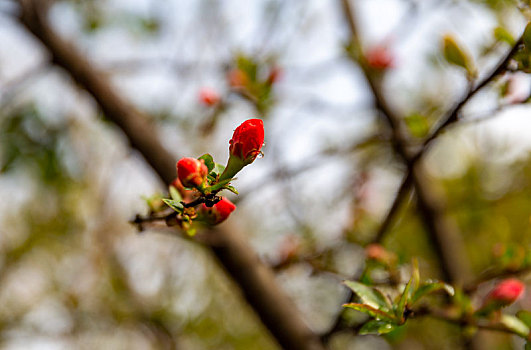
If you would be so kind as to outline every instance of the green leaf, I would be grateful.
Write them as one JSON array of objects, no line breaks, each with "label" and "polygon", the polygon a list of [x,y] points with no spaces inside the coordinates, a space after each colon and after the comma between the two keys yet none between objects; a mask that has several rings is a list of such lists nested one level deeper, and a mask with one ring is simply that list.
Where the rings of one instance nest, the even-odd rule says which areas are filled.
[{"label": "green leaf", "polygon": [[226,185],[225,188],[226,189],[233,193],[237,195],[239,194],[237,190],[233,186],[229,185]]},{"label": "green leaf", "polygon": [[524,44],[527,49],[527,50],[531,50],[531,22],[529,23],[528,23],[524,31],[523,36],[523,40]]},{"label": "green leaf", "polygon": [[454,288],[451,286],[442,282],[434,281],[427,281],[420,285],[413,295],[411,299],[411,305],[417,302],[418,300],[427,295],[439,291],[444,290],[451,296],[453,296],[455,292]]},{"label": "green leaf", "polygon": [[529,327],[531,328],[531,311],[521,310],[517,312],[516,316],[522,321]]},{"label": "green leaf", "polygon": [[225,165],[219,164],[220,163],[215,163],[214,172],[217,174],[222,174],[225,169]]},{"label": "green leaf", "polygon": [[351,308],[352,309],[365,313],[374,318],[378,320],[396,321],[395,317],[393,315],[386,312],[378,309],[366,304],[354,303],[347,303],[349,304],[344,304],[343,307]]},{"label": "green leaf", "polygon": [[182,196],[181,195],[174,186],[170,186],[169,188],[169,192],[171,197],[174,201],[178,201],[178,202],[182,200]]},{"label": "green leaf", "polygon": [[502,324],[510,330],[516,334],[522,337],[527,338],[529,334],[530,330],[530,328],[523,322],[519,319],[511,315],[502,314],[500,321],[501,325]]},{"label": "green leaf", "polygon": [[214,169],[215,165],[215,163],[212,156],[211,155],[207,153],[198,158],[199,160],[203,160],[205,164],[208,169],[208,172],[210,172]]},{"label": "green leaf", "polygon": [[512,46],[514,45],[516,41],[515,40],[511,33],[506,30],[505,28],[501,27],[496,27],[493,32],[493,34],[496,40],[501,42],[505,42]]},{"label": "green leaf", "polygon": [[344,281],[343,283],[355,293],[362,301],[362,302],[380,310],[389,311],[392,307],[387,299],[380,291],[376,289],[355,281]]},{"label": "green leaf", "polygon": [[443,38],[443,55],[447,62],[454,65],[464,68],[470,76],[474,76],[474,71],[472,63],[469,57],[464,51],[457,43],[453,37],[449,35],[445,35]]},{"label": "green leaf", "polygon": [[410,290],[414,279],[413,275],[405,287],[403,292],[400,298],[395,311],[395,315],[402,320],[405,309],[405,308],[410,296]]},{"label": "green leaf", "polygon": [[395,324],[383,321],[373,320],[371,320],[364,324],[359,331],[360,336],[361,335],[374,334],[384,334],[388,333],[392,331],[397,327]]},{"label": "green leaf", "polygon": [[414,137],[421,138],[428,134],[430,128],[427,119],[423,116],[419,114],[412,114],[404,118],[406,124],[410,132]]},{"label": "green leaf", "polygon": [[163,202],[175,211],[179,213],[182,213],[184,208],[182,204],[178,201],[170,199],[162,199]]},{"label": "green leaf", "polygon": [[528,340],[525,344],[524,350],[531,350],[531,341]]}]

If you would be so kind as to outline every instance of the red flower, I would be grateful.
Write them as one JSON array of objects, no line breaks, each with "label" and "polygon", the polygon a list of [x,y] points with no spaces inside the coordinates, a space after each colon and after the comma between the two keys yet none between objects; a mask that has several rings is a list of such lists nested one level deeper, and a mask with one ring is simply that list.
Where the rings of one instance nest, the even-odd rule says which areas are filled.
[{"label": "red flower", "polygon": [[235,129],[232,139],[229,142],[229,151],[231,156],[237,157],[244,161],[247,164],[252,163],[260,153],[260,151],[264,141],[264,129],[262,119],[248,119]]},{"label": "red flower", "polygon": [[207,87],[203,87],[199,92],[199,101],[205,105],[208,106],[212,106],[220,102],[221,98],[219,94],[214,89]]},{"label": "red flower", "polygon": [[208,169],[205,165],[203,161],[193,158],[183,158],[177,162],[177,166],[178,178],[181,182],[183,186],[188,187],[199,187],[205,182]]},{"label": "red flower", "polygon": [[222,199],[211,207],[208,207],[203,203],[199,209],[198,214],[200,220],[210,225],[216,225],[222,222],[228,218],[232,211],[236,209],[235,205],[227,199],[223,197]]},{"label": "red flower", "polygon": [[485,302],[486,303],[493,301],[502,304],[502,306],[506,306],[512,304],[521,297],[525,289],[525,285],[520,281],[516,279],[506,279],[499,283],[495,287],[486,297]]},{"label": "red flower", "polygon": [[234,69],[229,72],[227,77],[228,79],[229,85],[234,88],[241,88],[245,87],[248,83],[248,78],[246,73],[240,69]]},{"label": "red flower", "polygon": [[379,45],[371,48],[366,52],[366,59],[369,66],[374,69],[379,70],[383,70],[394,67],[394,59],[386,46]]}]

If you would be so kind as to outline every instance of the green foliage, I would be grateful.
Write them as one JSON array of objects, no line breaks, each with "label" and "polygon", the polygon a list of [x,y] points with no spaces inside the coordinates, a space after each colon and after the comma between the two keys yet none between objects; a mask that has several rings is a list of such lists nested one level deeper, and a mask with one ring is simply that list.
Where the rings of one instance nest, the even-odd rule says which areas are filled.
[{"label": "green foliage", "polygon": [[464,68],[467,72],[467,74],[470,78],[475,77],[476,73],[472,60],[469,56],[459,45],[456,41],[454,37],[450,35],[445,35],[443,38],[443,56],[448,63]]}]

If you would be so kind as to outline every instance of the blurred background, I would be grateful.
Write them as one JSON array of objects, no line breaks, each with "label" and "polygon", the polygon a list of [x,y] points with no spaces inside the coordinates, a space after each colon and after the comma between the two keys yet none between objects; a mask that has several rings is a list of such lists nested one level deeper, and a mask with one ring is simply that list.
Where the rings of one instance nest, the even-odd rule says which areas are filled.
[{"label": "blurred background", "polygon": [[[228,159],[228,142],[235,127],[248,118],[263,118],[266,132],[264,155],[242,171],[234,183],[241,195],[229,195],[238,207],[223,227],[243,233],[264,262],[275,269],[278,283],[295,302],[305,321],[316,334],[325,334],[334,323],[347,293],[340,280],[359,276],[364,267],[364,245],[372,240],[392,203],[407,168],[395,154],[362,71],[350,58],[347,48],[350,35],[339,1],[223,0],[55,0],[46,15],[56,34],[69,42],[111,80],[114,89],[156,125],[156,133],[145,136],[159,141],[176,158],[211,153],[220,164]],[[241,292],[202,245],[156,229],[137,230],[129,221],[148,212],[147,198],[168,192],[166,187],[89,94],[53,61],[47,49],[20,23],[21,5],[15,0],[0,0],[0,349],[277,349],[277,344],[242,297]],[[442,188],[448,214],[459,224],[471,269],[477,275],[493,266],[518,269],[531,267],[531,156],[530,75],[524,72],[507,73],[477,94],[460,114],[460,121],[439,137],[424,159],[430,180]],[[422,140],[445,111],[467,91],[467,78],[463,71],[444,62],[441,52],[441,38],[450,32],[473,59],[481,77],[511,48],[496,30],[518,38],[529,19],[529,1],[510,0],[356,0],[360,40],[366,51],[383,50],[387,59],[383,89],[392,106],[404,118],[412,139]],[[430,319],[418,319],[385,338],[340,332],[329,338],[330,349],[459,349],[459,327]],[[418,256],[423,278],[439,278],[438,266],[411,195],[407,197],[382,244],[404,262]],[[520,349],[523,343],[507,334],[487,333],[489,349]],[[531,309],[530,292],[516,307]],[[253,86],[242,90],[241,71]],[[214,103],[204,100],[205,89],[217,97]]]}]

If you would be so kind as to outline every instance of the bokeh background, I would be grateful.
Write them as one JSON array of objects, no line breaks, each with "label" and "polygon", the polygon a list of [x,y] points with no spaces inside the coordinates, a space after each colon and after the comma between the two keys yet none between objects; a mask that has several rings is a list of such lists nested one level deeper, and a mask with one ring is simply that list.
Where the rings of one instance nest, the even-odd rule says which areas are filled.
[{"label": "bokeh background", "polygon": [[[69,42],[110,78],[116,91],[157,125],[153,135],[176,158],[211,153],[220,164],[228,158],[228,142],[235,127],[248,118],[263,117],[266,133],[264,155],[242,171],[234,183],[241,195],[231,197],[239,206],[223,227],[243,233],[264,262],[276,269],[278,283],[295,302],[309,327],[319,335],[331,328],[347,293],[340,280],[357,277],[364,267],[363,245],[371,240],[392,203],[406,168],[392,151],[387,132],[361,70],[346,53],[349,33],[339,1],[221,0],[55,0],[47,15],[54,31]],[[241,292],[202,245],[160,229],[147,229],[140,233],[129,221],[148,210],[146,198],[168,191],[140,154],[132,149],[123,133],[103,114],[94,99],[61,68],[54,65],[46,48],[20,23],[18,1],[0,0],[0,349],[277,349],[275,342],[242,297]],[[459,224],[474,274],[492,267],[527,267],[531,240],[531,110],[529,100],[531,81],[529,74],[517,71],[497,79],[467,104],[457,124],[446,131],[429,150],[425,162],[431,180],[443,189],[448,214]],[[529,2],[514,0],[354,0],[362,43],[366,49],[385,45],[394,65],[386,71],[384,90],[394,109],[406,117],[412,136],[420,138],[468,88],[464,71],[445,63],[440,51],[442,35],[450,32],[470,52],[482,77],[510,47],[497,39],[492,30],[498,26],[518,37],[529,19]],[[386,338],[340,332],[329,339],[331,349],[460,349],[458,327],[428,319],[418,319]],[[418,256],[423,278],[438,277],[437,263],[416,210],[414,197],[409,196],[383,243],[405,263]],[[278,68],[279,76],[257,103],[232,89],[226,75],[241,64],[255,64],[259,78]],[[524,346],[513,336],[488,333],[489,349],[514,349]],[[223,108],[204,106],[197,97],[204,86],[215,89],[223,99]],[[531,308],[531,292],[516,308]]]}]

